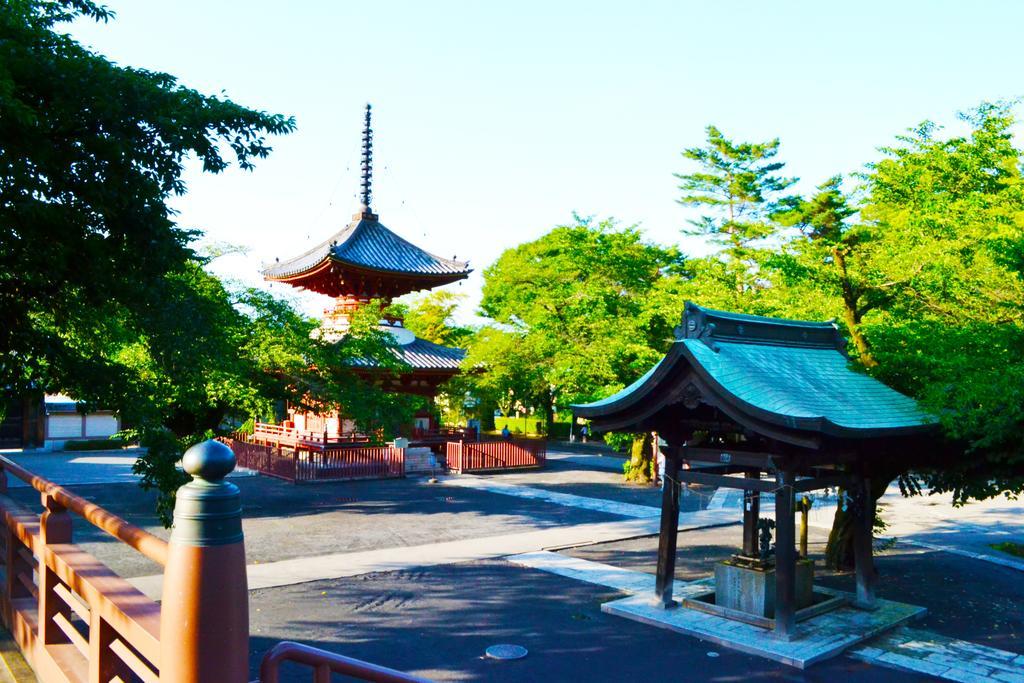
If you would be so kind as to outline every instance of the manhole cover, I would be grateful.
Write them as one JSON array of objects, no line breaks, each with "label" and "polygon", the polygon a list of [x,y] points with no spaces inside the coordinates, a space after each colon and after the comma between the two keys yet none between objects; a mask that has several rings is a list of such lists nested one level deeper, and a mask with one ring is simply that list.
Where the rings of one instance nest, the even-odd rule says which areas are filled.
[{"label": "manhole cover", "polygon": [[486,656],[492,658],[500,660],[512,660],[525,657],[528,653],[527,649],[521,646],[510,644],[500,644],[488,647],[485,651]]}]

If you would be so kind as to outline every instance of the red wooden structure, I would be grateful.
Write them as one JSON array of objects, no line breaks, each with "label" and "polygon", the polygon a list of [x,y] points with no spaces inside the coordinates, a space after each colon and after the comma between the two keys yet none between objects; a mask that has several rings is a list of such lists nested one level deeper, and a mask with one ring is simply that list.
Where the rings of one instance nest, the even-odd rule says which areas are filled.
[{"label": "red wooden structure", "polygon": [[447,466],[450,471],[458,473],[537,468],[544,466],[546,458],[546,442],[542,440],[508,440],[488,442],[448,442],[446,452]]},{"label": "red wooden structure", "polygon": [[307,451],[320,451],[334,447],[339,447],[345,445],[370,443],[367,435],[355,433],[330,435],[325,431],[316,431],[302,430],[289,426],[256,422],[253,433],[248,440],[253,443],[280,447],[284,446],[295,449]]},{"label": "red wooden structure", "polygon": [[234,451],[239,466],[291,482],[338,481],[362,479],[400,478],[405,476],[404,464],[406,451],[402,448],[353,445],[316,450],[308,450],[294,447],[288,448],[246,441],[238,437],[220,439]]}]

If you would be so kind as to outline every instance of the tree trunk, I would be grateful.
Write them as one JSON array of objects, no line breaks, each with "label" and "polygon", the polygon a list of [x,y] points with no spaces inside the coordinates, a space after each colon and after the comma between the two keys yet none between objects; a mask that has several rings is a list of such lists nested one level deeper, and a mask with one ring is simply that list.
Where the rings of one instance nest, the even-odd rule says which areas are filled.
[{"label": "tree trunk", "polygon": [[628,472],[624,475],[627,480],[642,483],[649,483],[653,478],[653,470],[654,464],[652,438],[650,432],[645,432],[633,440],[630,451],[631,455]]},{"label": "tree trunk", "polygon": [[842,498],[844,491],[840,490],[840,503],[837,507],[828,540],[825,553],[826,566],[831,569],[840,570],[851,570],[854,565],[853,540],[853,516],[850,510],[843,511]]},{"label": "tree trunk", "polygon": [[860,362],[866,367],[877,367],[877,362],[873,357],[867,340],[860,327],[863,311],[858,306],[860,297],[850,279],[847,269],[845,253],[841,247],[833,248],[834,263],[839,274],[844,310],[843,317],[854,345],[857,350]]},{"label": "tree trunk", "polygon": [[[840,489],[839,494],[839,500],[825,551],[826,566],[831,569],[840,570],[852,570],[854,566],[853,533],[854,529],[854,518],[851,509],[843,510],[842,499],[844,490]],[[871,479],[871,494],[876,503],[885,493],[895,476],[884,476],[878,475]],[[876,504],[876,515],[875,526],[879,526],[879,519]]]}]

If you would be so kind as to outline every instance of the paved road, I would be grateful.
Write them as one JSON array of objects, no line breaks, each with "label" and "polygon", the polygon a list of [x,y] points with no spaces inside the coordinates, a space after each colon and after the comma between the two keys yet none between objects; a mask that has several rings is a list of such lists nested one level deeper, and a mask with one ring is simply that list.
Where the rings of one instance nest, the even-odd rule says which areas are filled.
[{"label": "paved road", "polygon": [[[600,612],[600,604],[624,596],[617,591],[496,560],[485,560],[253,591],[251,595],[252,647],[251,664],[254,675],[262,653],[280,639],[294,639],[338,653],[388,665],[440,681],[520,683],[527,681],[770,681],[917,682],[930,678],[875,667],[846,658],[833,659],[805,672]],[[484,658],[485,647],[501,643],[521,644],[530,651],[525,659],[503,662]],[[284,680],[308,683],[310,671],[295,669]]]}]

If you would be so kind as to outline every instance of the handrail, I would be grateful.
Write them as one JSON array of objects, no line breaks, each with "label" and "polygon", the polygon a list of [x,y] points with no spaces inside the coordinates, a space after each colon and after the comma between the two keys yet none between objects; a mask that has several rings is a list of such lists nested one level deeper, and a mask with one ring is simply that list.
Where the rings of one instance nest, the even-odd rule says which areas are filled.
[{"label": "handrail", "polygon": [[279,666],[286,661],[303,664],[314,668],[314,672],[317,681],[328,680],[330,674],[335,673],[371,683],[433,683],[428,679],[419,677],[397,670],[337,654],[291,641],[281,641],[266,653],[261,661],[259,683],[279,683]]},{"label": "handrail", "polygon": [[46,479],[32,473],[6,457],[0,455],[0,471],[9,472],[42,493],[49,495],[58,503],[67,509],[77,514],[94,526],[123,542],[151,560],[162,566],[167,564],[168,546],[166,541],[128,522],[122,518]]}]

